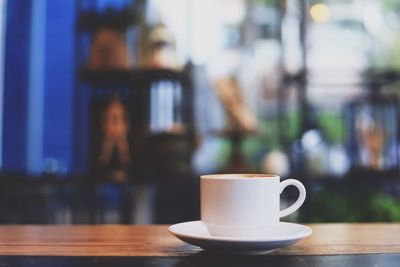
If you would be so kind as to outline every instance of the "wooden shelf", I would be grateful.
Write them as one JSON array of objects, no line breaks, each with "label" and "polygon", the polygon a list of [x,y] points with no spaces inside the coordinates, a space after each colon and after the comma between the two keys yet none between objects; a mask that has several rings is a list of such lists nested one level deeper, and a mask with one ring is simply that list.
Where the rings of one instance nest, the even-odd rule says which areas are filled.
[{"label": "wooden shelf", "polygon": [[185,80],[185,73],[182,71],[178,71],[167,69],[141,69],[133,68],[131,69],[112,69],[96,70],[82,69],[78,74],[79,80],[84,83],[88,83],[95,86],[105,86],[124,85],[128,85],[134,83],[138,83],[155,81],[160,80]]},{"label": "wooden shelf", "polygon": [[100,28],[113,28],[119,30],[124,30],[141,22],[143,17],[141,13],[139,8],[135,5],[136,6],[129,6],[123,9],[119,10],[112,8],[108,8],[103,12],[99,12],[95,10],[90,10],[82,12],[80,14],[77,21],[77,30],[84,31],[93,32]]}]

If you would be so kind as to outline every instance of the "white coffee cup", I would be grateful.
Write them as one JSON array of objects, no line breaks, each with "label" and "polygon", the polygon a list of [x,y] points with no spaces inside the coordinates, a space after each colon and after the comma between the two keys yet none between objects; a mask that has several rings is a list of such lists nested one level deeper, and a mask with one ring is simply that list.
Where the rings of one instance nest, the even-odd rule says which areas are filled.
[{"label": "white coffee cup", "polygon": [[[306,195],[306,190],[302,183],[297,180],[289,179],[280,182],[280,177],[276,175],[264,174],[217,174],[213,175],[205,175],[201,176],[201,220],[209,232],[213,236],[236,237],[254,237],[267,234],[272,233],[279,224],[280,218],[289,215],[298,209],[304,202]],[[285,188],[290,185],[297,187],[299,191],[299,196],[295,203],[283,210],[280,210],[280,195]]]}]

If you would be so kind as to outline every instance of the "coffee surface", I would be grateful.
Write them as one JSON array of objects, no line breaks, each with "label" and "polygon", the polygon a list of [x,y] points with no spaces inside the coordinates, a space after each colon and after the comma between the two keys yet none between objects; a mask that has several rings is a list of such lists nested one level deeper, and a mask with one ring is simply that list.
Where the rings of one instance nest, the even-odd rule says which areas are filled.
[{"label": "coffee surface", "polygon": [[207,175],[201,176],[205,178],[222,179],[258,179],[273,178],[277,177],[276,175],[266,174],[217,174],[213,175]]}]

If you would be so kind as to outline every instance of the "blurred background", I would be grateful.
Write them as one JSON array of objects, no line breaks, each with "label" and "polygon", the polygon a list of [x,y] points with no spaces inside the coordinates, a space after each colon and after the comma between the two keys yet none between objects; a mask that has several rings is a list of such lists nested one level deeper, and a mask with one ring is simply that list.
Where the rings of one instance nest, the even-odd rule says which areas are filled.
[{"label": "blurred background", "polygon": [[[301,180],[306,186],[309,195],[302,209],[287,219],[299,222],[345,222],[400,221],[400,144],[398,99],[400,95],[400,2],[396,0],[94,0],[0,0],[0,224],[172,223],[199,219],[199,175],[209,173],[272,173]],[[289,189],[283,193],[282,207],[297,199],[297,191]]]}]

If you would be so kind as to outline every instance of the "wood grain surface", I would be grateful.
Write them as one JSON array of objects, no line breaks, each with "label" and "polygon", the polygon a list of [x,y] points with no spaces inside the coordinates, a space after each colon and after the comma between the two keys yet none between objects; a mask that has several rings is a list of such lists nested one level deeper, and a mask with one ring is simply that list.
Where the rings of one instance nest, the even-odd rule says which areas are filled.
[{"label": "wood grain surface", "polygon": [[[0,255],[35,255],[58,256],[172,256],[189,255],[199,253],[201,249],[184,243],[168,233],[166,225],[101,225],[93,226],[72,225],[68,226],[0,226]],[[276,251],[275,254],[284,255],[327,255],[350,254],[383,253],[400,253],[400,224],[313,224],[309,225],[313,230],[313,235],[292,246]]]}]

